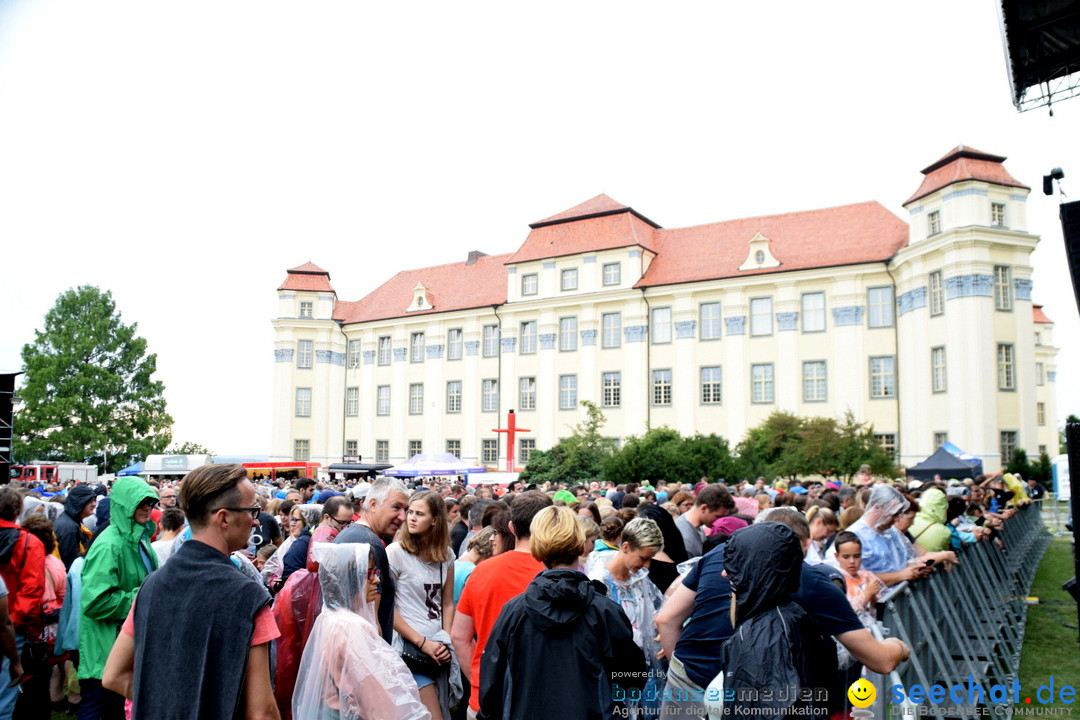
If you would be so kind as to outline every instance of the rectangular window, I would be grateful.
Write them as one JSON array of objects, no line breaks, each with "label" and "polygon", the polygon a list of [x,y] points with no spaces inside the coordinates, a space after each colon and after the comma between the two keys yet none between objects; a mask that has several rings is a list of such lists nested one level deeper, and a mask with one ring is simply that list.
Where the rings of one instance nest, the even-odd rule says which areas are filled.
[{"label": "rectangular window", "polygon": [[801,300],[802,332],[806,333],[815,332],[822,332],[826,330],[825,297],[825,292],[802,293]]},{"label": "rectangular window", "polygon": [[1043,402],[1036,402],[1037,420],[1037,426],[1046,426],[1046,404]]},{"label": "rectangular window", "polygon": [[873,437],[879,446],[883,449],[890,460],[894,460],[897,448],[897,436],[893,433],[875,433]]},{"label": "rectangular window", "polygon": [[448,360],[460,360],[463,356],[463,333],[461,328],[453,328],[448,330],[447,341],[447,356]]},{"label": "rectangular window", "polygon": [[751,395],[752,403],[759,404],[773,404],[775,397],[774,366],[771,362],[766,364],[751,364],[751,373],[752,391]]},{"label": "rectangular window", "polygon": [[408,440],[408,449],[409,457],[422,453],[422,440]]},{"label": "rectangular window", "polygon": [[425,336],[424,332],[412,332],[410,338],[410,362],[415,363],[420,363],[424,362],[425,356]]},{"label": "rectangular window", "polygon": [[313,350],[313,340],[297,340],[297,368],[302,369],[311,369],[313,366],[314,351]]},{"label": "rectangular window", "polygon": [[999,390],[1015,390],[1014,346],[1011,344],[997,344],[997,351],[998,379]]},{"label": "rectangular window", "polygon": [[666,406],[671,404],[672,400],[672,381],[673,379],[672,370],[668,369],[658,369],[652,371],[652,404],[658,406]]},{"label": "rectangular window", "polygon": [[519,380],[519,397],[518,408],[522,411],[536,410],[536,381],[535,377],[521,377]]},{"label": "rectangular window", "polygon": [[359,455],[358,440],[346,440],[345,445],[345,455],[349,457],[358,457]]},{"label": "rectangular window", "polygon": [[621,372],[606,372],[602,374],[602,406],[606,408],[616,408],[621,406]]},{"label": "rectangular window", "polygon": [[1006,227],[1006,207],[1004,203],[991,203],[991,226],[1002,228]]},{"label": "rectangular window", "polygon": [[928,235],[933,236],[940,233],[942,229],[941,223],[940,212],[935,210],[928,214]]},{"label": "rectangular window", "polygon": [[359,415],[359,387],[347,387],[346,392],[346,415],[350,417],[355,417]]},{"label": "rectangular window", "polygon": [[498,409],[498,383],[497,379],[484,379],[482,382],[482,399],[481,408],[483,412],[496,412]]},{"label": "rectangular window", "polygon": [[347,346],[347,364],[350,369],[356,369],[360,367],[361,361],[361,342],[358,340],[349,340]]},{"label": "rectangular window", "polygon": [[498,325],[483,325],[483,345],[482,349],[483,357],[497,357],[499,353],[499,348],[500,334]]},{"label": "rectangular window", "polygon": [[298,387],[295,392],[295,413],[296,417],[311,417],[312,393],[312,388]]},{"label": "rectangular window", "polygon": [[946,351],[945,347],[936,347],[931,349],[932,390],[932,392],[939,393],[946,392],[947,388],[947,382]]},{"label": "rectangular window", "polygon": [[561,291],[570,291],[577,290],[578,286],[578,271],[575,267],[561,270],[560,283]]},{"label": "rectangular window", "polygon": [[496,463],[498,460],[498,443],[497,439],[482,439],[481,460],[482,463]]},{"label": "rectangular window", "polygon": [[460,439],[446,439],[446,452],[460,458],[461,454],[461,443]]},{"label": "rectangular window", "polygon": [[559,410],[573,410],[577,408],[577,375],[559,375]]},{"label": "rectangular window", "polygon": [[672,339],[672,316],[670,307],[659,307],[651,309],[652,341],[653,344],[661,344],[670,343]]},{"label": "rectangular window", "polygon": [[750,332],[751,336],[767,336],[772,335],[773,331],[772,297],[764,297],[762,298],[752,298],[750,301]]},{"label": "rectangular window", "polygon": [[535,450],[536,444],[535,439],[531,439],[519,438],[519,448],[517,460],[520,464],[525,465],[528,463],[532,451]]},{"label": "rectangular window", "polygon": [[931,316],[938,316],[944,314],[944,291],[942,271],[932,271],[928,277],[929,307]]},{"label": "rectangular window", "polygon": [[391,389],[389,385],[377,386],[376,399],[376,415],[381,416],[388,416],[390,412],[391,395],[390,391]]},{"label": "rectangular window", "polygon": [[299,304],[299,318],[313,318],[313,302],[309,301],[301,301]]},{"label": "rectangular window", "polygon": [[387,366],[391,364],[392,356],[392,340],[390,336],[379,336],[378,341],[377,363],[381,366]]},{"label": "rectangular window", "polygon": [[939,449],[948,442],[948,432],[935,432],[933,436],[933,446],[935,450]]},{"label": "rectangular window", "polygon": [[602,269],[603,275],[603,286],[615,286],[621,284],[621,264],[618,262],[604,264]]},{"label": "rectangular window", "polygon": [[1044,444],[1039,444],[1038,447],[1038,452],[1040,456],[1044,454],[1047,454],[1047,446]]},{"label": "rectangular window", "polygon": [[294,440],[294,461],[310,461],[310,441],[305,439]]},{"label": "rectangular window", "polygon": [[870,357],[870,398],[894,398],[896,395],[895,356]]},{"label": "rectangular window", "polygon": [[803,363],[803,402],[826,402],[827,396],[826,361],[808,361]]},{"label": "rectangular window", "polygon": [[519,345],[519,352],[523,355],[537,353],[537,321],[525,321],[520,324]]},{"label": "rectangular window", "polygon": [[717,340],[721,339],[721,306],[720,302],[706,302],[699,305],[699,338],[702,340]]},{"label": "rectangular window", "polygon": [[458,380],[447,381],[446,388],[446,413],[460,413],[462,405],[462,382]]},{"label": "rectangular window", "polygon": [[602,313],[602,348],[618,348],[621,344],[621,312]]},{"label": "rectangular window", "polygon": [[999,311],[1012,311],[1011,275],[1011,268],[1007,266],[994,266],[994,293],[995,309]]},{"label": "rectangular window", "polygon": [[389,461],[389,440],[376,440],[376,462],[385,463]]},{"label": "rectangular window", "polygon": [[868,315],[869,327],[873,328],[884,327],[892,327],[894,313],[893,290],[891,286],[869,288],[867,292]]},{"label": "rectangular window", "polygon": [[1035,363],[1036,378],[1036,382],[1037,386],[1041,386],[1045,385],[1045,368],[1044,363],[1040,362]]},{"label": "rectangular window", "polygon": [[1017,446],[1017,431],[1000,431],[1000,441],[1001,463],[1003,467],[1013,460]]},{"label": "rectangular window", "polygon": [[564,317],[559,319],[559,349],[562,351],[577,351],[578,325],[577,317]]},{"label": "rectangular window", "polygon": [[720,404],[722,400],[722,378],[721,367],[717,366],[701,368],[701,404]]},{"label": "rectangular window", "polygon": [[423,383],[413,383],[409,385],[409,415],[423,414],[424,387]]},{"label": "rectangular window", "polygon": [[521,294],[524,296],[530,296],[538,294],[538,275],[535,273],[521,275]]}]

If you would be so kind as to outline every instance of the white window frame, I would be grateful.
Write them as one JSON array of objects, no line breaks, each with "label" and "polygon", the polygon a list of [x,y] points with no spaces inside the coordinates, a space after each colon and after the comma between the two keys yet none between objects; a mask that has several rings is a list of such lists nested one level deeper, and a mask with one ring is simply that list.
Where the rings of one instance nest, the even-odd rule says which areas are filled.
[{"label": "white window frame", "polygon": [[359,416],[360,399],[359,386],[346,387],[346,392],[345,409],[347,417],[355,417]]},{"label": "white window frame", "polygon": [[876,286],[867,289],[867,320],[869,328],[892,328],[895,323],[895,311],[894,290],[892,286]]},{"label": "white window frame", "polygon": [[389,440],[376,440],[375,459],[376,462],[389,462]]},{"label": "white window frame", "polygon": [[999,448],[1001,455],[1000,461],[1003,468],[1012,460],[1019,445],[1018,440],[1018,432],[1015,430],[1003,430],[999,432]]},{"label": "white window frame", "polygon": [[361,347],[361,340],[352,339],[347,342],[347,366],[351,369],[356,369],[360,367],[362,355]]},{"label": "white window frame", "polygon": [[816,403],[827,402],[828,398],[827,387],[827,362],[823,360],[803,361],[803,403]]},{"label": "white window frame", "polygon": [[568,316],[559,318],[559,350],[563,352],[569,352],[578,350],[578,321],[577,316]]},{"label": "white window frame", "polygon": [[1035,362],[1036,380],[1036,386],[1045,386],[1045,364],[1042,362]]},{"label": "white window frame", "polygon": [[311,301],[299,301],[299,318],[308,319],[313,318],[314,303]]},{"label": "white window frame", "polygon": [[575,291],[578,289],[578,268],[566,268],[561,270],[560,275],[560,288],[562,292]]},{"label": "white window frame", "polygon": [[935,210],[928,213],[927,219],[928,221],[928,237],[931,237],[941,233],[942,229],[940,210]]},{"label": "white window frame", "polygon": [[461,360],[464,354],[463,339],[463,332],[462,328],[450,328],[447,333],[447,360]]},{"label": "white window frame", "polygon": [[297,341],[297,363],[296,367],[299,369],[312,369],[314,362],[314,340],[301,339]]},{"label": "white window frame", "polygon": [[673,395],[673,371],[669,368],[660,368],[651,370],[651,402],[652,406],[661,407],[671,406]]},{"label": "white window frame", "polygon": [[418,454],[422,454],[423,450],[423,441],[419,439],[410,439],[408,442],[408,458]]},{"label": "white window frame", "polygon": [[408,414],[413,415],[418,415],[423,414],[424,404],[424,383],[410,383],[409,388],[409,397]]},{"label": "white window frame", "polygon": [[526,273],[521,276],[521,296],[534,296],[538,294],[538,273]]},{"label": "white window frame", "polygon": [[756,297],[750,299],[750,335],[753,337],[760,337],[771,336],[773,333],[773,298],[769,296],[767,297]]},{"label": "white window frame", "polygon": [[673,334],[672,309],[670,306],[652,307],[651,314],[651,340],[652,344],[668,344],[672,342]]},{"label": "white window frame", "polygon": [[499,353],[500,337],[499,325],[495,324],[488,324],[483,326],[483,339],[482,356],[486,358],[497,357]]},{"label": "white window frame", "polygon": [[376,389],[376,416],[389,416],[391,408],[391,387],[388,385],[379,385]]},{"label": "white window frame", "polygon": [[536,448],[536,440],[533,438],[519,438],[519,445],[517,457],[517,461],[524,465],[528,463],[531,454]]},{"label": "white window frame", "polygon": [[410,363],[423,363],[425,359],[425,333],[422,331],[415,331],[410,334]]},{"label": "white window frame", "polygon": [[518,411],[531,411],[536,409],[536,378],[533,376],[524,376],[519,378],[519,390]]},{"label": "white window frame", "polygon": [[773,363],[756,363],[751,365],[751,404],[775,404],[775,368]]},{"label": "white window frame", "polygon": [[826,331],[826,300],[824,291],[801,293],[801,333],[817,333]]},{"label": "white window frame", "polygon": [[559,376],[559,410],[576,410],[578,398],[578,379],[576,374],[565,374]]},{"label": "white window frame", "polygon": [[345,455],[347,456],[354,457],[359,455],[359,441],[354,439],[345,440]]},{"label": "white window frame", "polygon": [[994,268],[994,279],[993,281],[995,310],[1003,312],[1011,312],[1013,308],[1012,287],[1011,289],[1012,279],[1011,266],[997,265]]},{"label": "white window frame", "polygon": [[481,462],[487,464],[493,464],[498,462],[498,439],[482,439],[481,443]]},{"label": "white window frame", "polygon": [[296,461],[305,462],[310,461],[310,440],[306,439],[294,439],[294,455],[293,460]]},{"label": "white window frame", "polygon": [[457,414],[462,412],[462,404],[463,384],[461,380],[449,380],[446,384],[446,412],[449,414]]},{"label": "white window frame", "polygon": [[932,393],[942,393],[947,392],[947,355],[945,346],[938,346],[931,348],[931,367]]},{"label": "white window frame", "polygon": [[602,267],[602,284],[606,287],[617,286],[621,284],[621,262],[613,262],[611,263],[604,263]]},{"label": "white window frame", "polygon": [[610,372],[603,372],[601,376],[601,391],[602,407],[607,408],[616,408],[621,407],[621,371],[612,371]]},{"label": "white window frame", "polygon": [[999,228],[1007,228],[1007,206],[1005,203],[991,202],[991,226]]},{"label": "white window frame", "polygon": [[1016,391],[1015,346],[1011,343],[997,343],[997,352],[998,386],[998,391]]},{"label": "white window frame", "polygon": [[391,336],[380,336],[378,339],[377,364],[380,366],[389,366],[392,361],[392,340]]},{"label": "white window frame", "polygon": [[720,301],[708,301],[699,304],[699,340],[706,341],[720,340],[722,337],[722,324],[721,311],[722,309]]},{"label": "white window frame", "polygon": [[945,308],[943,274],[941,270],[929,272],[928,278],[929,312],[931,317],[943,315]]},{"label": "white window frame", "polygon": [[497,412],[499,407],[499,395],[498,380],[491,378],[481,380],[481,412]]},{"label": "white window frame", "polygon": [[460,459],[461,453],[461,439],[446,439],[446,452]]},{"label": "white window frame", "polygon": [[896,399],[896,359],[894,355],[887,356],[875,356],[869,358],[870,378],[870,399]]},{"label": "white window frame", "polygon": [[295,417],[302,418],[310,418],[312,415],[312,387],[295,387],[295,403],[294,405]]},{"label": "white window frame", "polygon": [[621,318],[621,312],[608,312],[601,315],[602,336],[601,341],[601,348],[617,348],[621,346],[622,333]]},{"label": "white window frame", "polygon": [[700,368],[700,403],[704,405],[718,405],[722,404],[722,370],[721,366],[704,366]]},{"label": "white window frame", "polygon": [[537,353],[538,337],[538,322],[534,320],[520,322],[519,335],[519,354],[524,355],[531,355]]},{"label": "white window frame", "polygon": [[1036,403],[1037,426],[1046,426],[1046,403],[1041,401]]}]

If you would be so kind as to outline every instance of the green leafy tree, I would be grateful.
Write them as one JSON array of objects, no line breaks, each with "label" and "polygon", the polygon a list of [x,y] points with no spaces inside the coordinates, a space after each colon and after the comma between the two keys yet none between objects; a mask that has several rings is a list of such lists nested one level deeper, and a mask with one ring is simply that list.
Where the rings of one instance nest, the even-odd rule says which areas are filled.
[{"label": "green leafy tree", "polygon": [[117,469],[150,454],[162,452],[171,439],[172,418],[167,414],[162,382],[151,379],[156,369],[156,355],[146,353],[147,342],[136,335],[137,324],[124,325],[110,292],[85,286],[62,293],[45,317],[44,331],[35,331],[35,341],[22,347],[24,383],[19,392],[24,401],[15,418],[14,452],[20,460],[92,461],[100,465],[102,472]]},{"label": "green leafy tree", "polygon": [[202,454],[209,455],[214,455],[214,452],[198,443],[190,441],[186,441],[182,443],[175,444],[167,450],[168,453],[182,455],[198,455]]},{"label": "green leafy tree", "polygon": [[696,435],[690,438],[684,438],[676,431],[668,427],[650,428],[642,437],[629,437],[620,451],[610,456],[604,464],[603,479],[618,483],[663,480],[669,482],[695,482],[702,477],[731,479],[737,467],[732,457],[726,440],[716,435]]},{"label": "green leafy tree", "polygon": [[1027,457],[1026,451],[1021,448],[1015,450],[1012,459],[1007,463],[1005,472],[1021,475],[1025,479],[1032,475],[1032,467]]},{"label": "green leafy tree", "polygon": [[574,427],[571,436],[546,451],[533,451],[520,479],[530,482],[568,482],[599,478],[606,460],[615,450],[615,442],[610,438],[604,437],[601,432],[606,420],[600,408],[590,401],[581,401],[581,405],[586,409],[586,418]]},{"label": "green leafy tree", "polygon": [[1052,481],[1053,469],[1051,458],[1046,452],[1040,454],[1038,459],[1031,465],[1031,476],[1041,483],[1049,488]]}]

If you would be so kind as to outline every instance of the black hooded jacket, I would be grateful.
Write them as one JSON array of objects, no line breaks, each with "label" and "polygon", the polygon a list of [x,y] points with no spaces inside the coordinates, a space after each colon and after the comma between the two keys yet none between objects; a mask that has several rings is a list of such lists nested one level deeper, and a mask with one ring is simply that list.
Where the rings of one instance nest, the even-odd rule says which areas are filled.
[{"label": "black hooded jacket", "polygon": [[90,534],[85,528],[80,517],[87,504],[93,501],[96,496],[94,489],[90,485],[80,484],[75,486],[68,492],[64,511],[57,519],[54,525],[58,549],[65,568],[69,569],[74,560],[85,555],[90,543]]},{"label": "black hooded jacket", "polygon": [[487,641],[481,663],[480,720],[514,720],[564,718],[587,720],[613,718],[616,714],[613,684],[616,692],[643,687],[648,677],[643,651],[634,643],[631,624],[619,605],[607,597],[603,583],[588,580],[585,575],[572,570],[559,569],[542,571],[523,593],[505,605]]}]

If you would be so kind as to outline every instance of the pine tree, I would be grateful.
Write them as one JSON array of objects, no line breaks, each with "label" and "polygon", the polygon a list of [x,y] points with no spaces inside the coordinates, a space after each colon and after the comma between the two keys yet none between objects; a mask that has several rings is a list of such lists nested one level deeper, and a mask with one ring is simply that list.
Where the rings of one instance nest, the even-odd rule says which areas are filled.
[{"label": "pine tree", "polygon": [[136,336],[137,324],[124,325],[110,292],[85,286],[62,293],[45,317],[44,331],[35,331],[35,341],[22,347],[24,383],[18,392],[24,401],[15,417],[15,455],[20,460],[92,461],[101,464],[106,451],[108,466],[102,472],[123,467],[150,454],[163,452],[171,440],[172,419],[166,411],[163,382],[151,379],[156,369],[156,354],[147,354],[147,340]]}]

